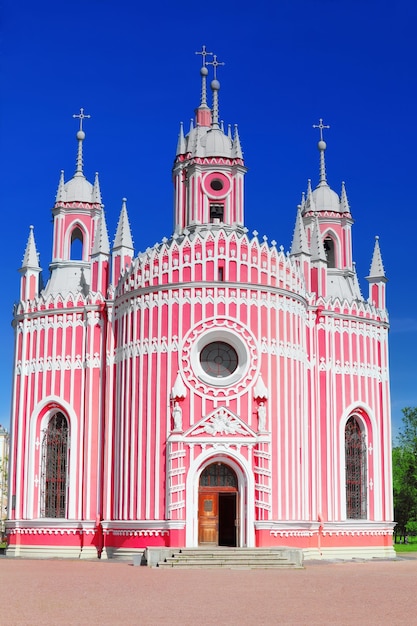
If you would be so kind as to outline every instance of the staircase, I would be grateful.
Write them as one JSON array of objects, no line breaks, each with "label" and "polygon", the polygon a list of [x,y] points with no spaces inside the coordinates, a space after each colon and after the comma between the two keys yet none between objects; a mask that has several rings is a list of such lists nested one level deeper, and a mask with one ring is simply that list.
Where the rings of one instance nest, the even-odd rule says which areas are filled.
[{"label": "staircase", "polygon": [[210,548],[178,549],[174,548],[166,552],[162,559],[157,562],[156,567],[163,568],[201,569],[214,568],[243,569],[264,569],[287,568],[298,569],[303,567],[303,555],[301,550],[284,548],[223,548]]}]

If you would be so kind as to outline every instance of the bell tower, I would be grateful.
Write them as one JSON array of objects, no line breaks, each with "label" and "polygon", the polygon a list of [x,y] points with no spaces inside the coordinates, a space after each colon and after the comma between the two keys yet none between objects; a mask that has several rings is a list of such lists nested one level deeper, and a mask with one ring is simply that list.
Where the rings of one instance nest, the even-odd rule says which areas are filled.
[{"label": "bell tower", "polygon": [[[53,216],[53,238],[52,261],[50,265],[51,277],[46,287],[45,295],[60,293],[83,291],[85,293],[91,287],[91,255],[97,253],[96,231],[101,240],[100,244],[106,255],[101,261],[108,265],[108,241],[104,242],[103,238],[107,237],[107,233],[103,234],[105,224],[98,176],[97,172],[93,185],[86,178],[83,171],[83,144],[85,137],[85,133],[83,129],[83,121],[90,118],[81,107],[79,114],[72,115],[79,120],[79,129],[76,135],[78,145],[75,175],[65,184],[63,170],[61,174],[55,204],[52,210]],[[108,269],[103,273],[108,275]]]},{"label": "bell tower", "polygon": [[[223,123],[219,121],[219,96],[220,84],[217,78],[217,68],[225,64],[218,61],[216,55],[207,51],[204,45],[201,51],[196,53],[202,56],[202,65],[200,69],[201,83],[201,99],[188,133],[185,137],[181,123],[173,171],[174,187],[174,225],[177,232],[197,225],[223,224],[236,227],[243,226],[244,220],[244,176],[246,172],[237,125],[232,132],[230,124],[225,134]],[[213,69],[213,79],[210,84],[212,95],[212,108],[207,105],[207,79],[210,65]],[[213,57],[210,62],[206,57]]]}]

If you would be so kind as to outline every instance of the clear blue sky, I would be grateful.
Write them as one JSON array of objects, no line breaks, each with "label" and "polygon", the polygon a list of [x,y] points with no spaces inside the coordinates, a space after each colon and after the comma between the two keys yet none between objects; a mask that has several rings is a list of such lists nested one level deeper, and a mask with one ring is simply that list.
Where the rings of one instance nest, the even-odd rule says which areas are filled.
[{"label": "clear blue sky", "polygon": [[317,146],[318,134],[312,127],[322,117],[332,128],[325,134],[328,183],[338,192],[344,179],[354,220],[354,255],[363,293],[367,297],[367,281],[375,235],[379,235],[385,268],[389,280],[387,292],[391,323],[390,345],[393,417],[395,427],[401,422],[401,407],[417,405],[417,312],[416,239],[417,51],[415,43],[417,4],[412,0],[392,2],[360,0],[282,0],[209,3],[163,1],[151,3],[107,0],[15,2],[4,0],[0,18],[1,110],[1,171],[0,202],[3,225],[2,296],[0,310],[0,422],[8,427],[13,353],[12,308],[19,295],[19,273],[30,225],[35,225],[35,237],[46,279],[51,258],[51,213],[61,168],[71,178],[75,167],[77,122],[72,117],[82,106],[92,119],[85,121],[84,170],[90,182],[98,170],[109,230],[114,235],[122,199],[126,195],[136,253],[172,233],[172,197],[171,172],[180,120],[187,126],[200,97],[199,58],[193,53],[204,44],[227,64],[220,69],[220,116],[227,123],[238,123],[248,171],[246,178],[246,225],[290,249],[297,205],[310,177],[317,185],[319,165]]}]

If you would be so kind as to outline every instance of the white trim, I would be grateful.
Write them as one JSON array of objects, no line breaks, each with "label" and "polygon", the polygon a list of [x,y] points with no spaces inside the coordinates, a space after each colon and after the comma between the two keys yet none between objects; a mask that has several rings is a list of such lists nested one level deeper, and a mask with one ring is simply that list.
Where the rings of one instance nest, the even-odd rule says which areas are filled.
[{"label": "white trim", "polygon": [[[36,405],[33,410],[30,419],[29,446],[29,456],[28,471],[26,472],[27,488],[27,492],[26,511],[29,518],[35,517],[35,519],[40,518],[40,482],[38,488],[38,495],[36,505],[37,515],[34,515],[35,496],[34,489],[34,479],[36,474],[40,481],[41,471],[41,453],[39,456],[39,463],[35,469],[35,465],[36,439],[38,435],[41,441],[42,431],[46,429],[47,424],[52,415],[58,411],[62,412],[68,420],[69,432],[69,468],[67,498],[67,519],[76,519],[75,503],[76,483],[78,441],[78,419],[73,409],[66,401],[56,396],[49,396]],[[47,405],[54,405],[50,410],[46,411],[37,429],[38,416]]]},{"label": "white trim", "polygon": [[254,477],[248,462],[240,453],[230,449],[226,452],[215,452],[211,449],[202,452],[199,456],[190,463],[186,484],[186,547],[198,547],[198,503],[199,479],[202,471],[212,462],[221,462],[230,466],[236,473],[238,480],[240,531],[239,547],[255,547],[254,518],[255,505],[254,500]]},{"label": "white trim", "polygon": [[[370,503],[369,482],[369,470],[372,465],[374,479],[373,492],[374,514],[376,518],[377,504],[377,496],[380,486],[379,476],[377,471],[379,456],[379,446],[376,421],[372,410],[369,406],[361,402],[357,402],[348,406],[343,413],[339,422],[339,453],[340,475],[340,486],[339,490],[340,496],[340,507],[339,516],[342,521],[347,521],[346,502],[346,480],[345,457],[345,429],[348,419],[353,416],[357,417],[360,421],[366,434],[366,440],[367,450],[370,443],[372,443],[373,449],[373,457],[370,462],[368,450],[366,455],[367,473],[367,515],[366,520],[357,520],[363,522],[370,519],[369,514]],[[364,418],[360,413],[360,409],[365,412],[371,424],[371,432]]]},{"label": "white trim", "polygon": [[[191,364],[198,378],[215,387],[229,387],[246,375],[250,362],[250,355],[247,347],[240,337],[229,329],[216,328],[208,330],[198,337],[198,338],[193,344],[190,353]],[[207,373],[201,366],[200,357],[201,352],[208,344],[219,341],[229,344],[236,352],[238,359],[237,369],[228,376],[216,378]]]}]

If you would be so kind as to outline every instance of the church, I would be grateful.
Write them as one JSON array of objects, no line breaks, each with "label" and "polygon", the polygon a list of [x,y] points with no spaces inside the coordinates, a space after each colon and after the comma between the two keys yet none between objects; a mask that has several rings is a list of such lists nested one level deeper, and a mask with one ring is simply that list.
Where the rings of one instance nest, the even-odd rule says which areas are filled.
[{"label": "church", "polygon": [[294,236],[288,253],[273,240],[247,234],[244,211],[245,164],[237,126],[225,128],[219,118],[218,58],[203,47],[194,121],[187,134],[180,128],[172,173],[174,229],[171,237],[135,256],[126,203],[122,203],[114,245],[110,246],[98,176],[90,183],[83,173],[84,109],[78,116],[76,171],[67,182],[62,171],[53,211],[53,238],[49,280],[43,285],[33,225],[30,229],[20,273],[20,297],[14,311],[15,354],[14,358],[8,520],[8,557],[128,558],[148,547],[285,547],[302,549],[305,558],[393,557],[392,537],[393,523],[388,337],[389,325],[385,296],[386,280],[378,238],[370,246],[369,294],[362,295],[352,256],[352,216],[344,183],[339,196],[327,182],[323,120],[318,123],[320,171],[317,187],[309,183],[295,214]]}]

